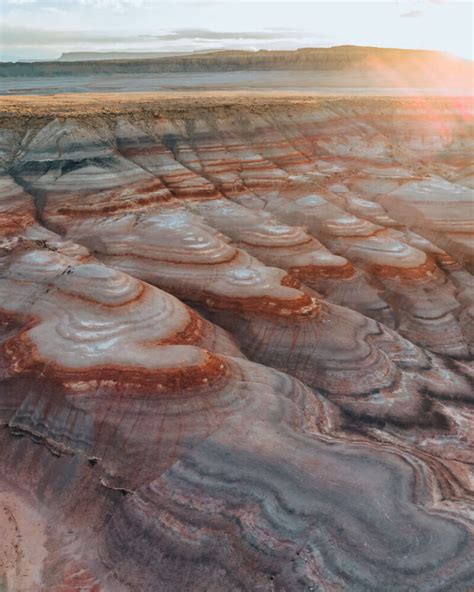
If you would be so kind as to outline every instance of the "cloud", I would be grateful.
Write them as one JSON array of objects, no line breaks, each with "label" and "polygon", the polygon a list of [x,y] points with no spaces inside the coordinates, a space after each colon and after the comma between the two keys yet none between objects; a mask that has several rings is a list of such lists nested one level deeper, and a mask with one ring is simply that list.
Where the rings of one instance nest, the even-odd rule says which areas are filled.
[{"label": "cloud", "polygon": [[[289,38],[293,38],[297,35],[304,35],[303,31],[296,32],[289,29],[277,31],[271,30],[261,31],[216,31],[208,29],[179,29],[167,33],[155,35],[143,35],[142,38],[156,39],[162,41],[195,40],[242,40],[246,39],[259,40],[273,40],[276,38],[284,39]],[[309,33],[315,37],[324,37],[316,33]]]},{"label": "cloud", "polygon": [[422,11],[418,10],[414,10],[409,12],[401,14],[400,16],[406,18],[416,18],[421,16],[422,15]]},{"label": "cloud", "polygon": [[253,31],[246,30],[234,31],[218,31],[202,28],[196,28],[159,30],[151,34],[104,33],[97,31],[77,31],[36,29],[19,26],[4,25],[0,27],[2,42],[0,49],[0,60],[37,59],[57,59],[62,53],[116,53],[125,54],[129,52],[138,53],[173,54],[230,49],[249,51],[263,49],[295,49],[299,47],[326,45],[334,39],[324,34],[309,31],[285,29],[277,30],[270,28]]},{"label": "cloud", "polygon": [[19,5],[32,4],[36,2],[38,0],[6,0],[6,3],[9,5]]},{"label": "cloud", "polygon": [[[317,33],[287,30],[283,32],[270,30],[262,31],[215,31],[207,29],[183,29],[161,32],[156,34],[118,35],[110,35],[92,32],[72,31],[51,31],[6,25],[2,27],[2,44],[10,46],[19,46],[62,45],[66,46],[81,44],[85,46],[89,44],[100,44],[111,45],[115,44],[136,45],[155,45],[160,49],[166,49],[167,44],[172,46],[181,42],[198,43],[242,43],[249,41],[257,42],[294,40],[299,38],[326,39],[325,35]],[[51,7],[47,10],[56,12],[61,10]]]},{"label": "cloud", "polygon": [[[2,38],[2,44],[10,46],[36,46],[52,44],[62,44],[66,45],[78,43],[99,43],[104,41],[115,42],[122,42],[124,37],[120,36],[106,36],[98,34],[68,31],[51,31],[22,27],[8,26],[8,25],[1,28]],[[125,36],[125,40],[131,40]]]},{"label": "cloud", "polygon": [[130,7],[139,7],[143,4],[143,0],[79,0],[79,4],[87,6],[91,6],[96,8],[105,9],[110,9],[123,10]]}]

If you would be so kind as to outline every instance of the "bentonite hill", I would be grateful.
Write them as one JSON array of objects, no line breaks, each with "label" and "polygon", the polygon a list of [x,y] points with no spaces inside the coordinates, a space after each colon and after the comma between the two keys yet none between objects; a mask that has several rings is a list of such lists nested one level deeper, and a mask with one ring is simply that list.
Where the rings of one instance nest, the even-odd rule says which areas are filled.
[{"label": "bentonite hill", "polygon": [[466,592],[474,587],[473,489],[474,267],[473,224],[473,102],[471,98],[324,98],[289,96],[216,96],[82,95],[0,100],[0,434],[0,589],[18,592],[258,592]]}]

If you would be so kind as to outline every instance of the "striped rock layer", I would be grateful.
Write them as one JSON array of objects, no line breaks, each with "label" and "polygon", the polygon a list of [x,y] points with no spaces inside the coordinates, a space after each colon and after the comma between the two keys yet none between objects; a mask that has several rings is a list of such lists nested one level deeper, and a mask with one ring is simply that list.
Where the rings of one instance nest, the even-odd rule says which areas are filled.
[{"label": "striped rock layer", "polygon": [[10,116],[0,135],[0,418],[2,422],[1,497],[0,588],[30,591],[307,591],[464,591],[473,586],[473,350],[472,209],[467,156],[472,118],[470,102],[368,99],[266,102],[262,99],[250,105],[155,105],[139,110],[30,117]]}]

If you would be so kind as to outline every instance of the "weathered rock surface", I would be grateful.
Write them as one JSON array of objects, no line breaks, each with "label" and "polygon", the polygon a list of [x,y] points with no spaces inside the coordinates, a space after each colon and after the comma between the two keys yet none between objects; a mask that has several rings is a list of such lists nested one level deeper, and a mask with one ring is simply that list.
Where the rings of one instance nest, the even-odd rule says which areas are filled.
[{"label": "weathered rock surface", "polygon": [[67,113],[8,114],[0,140],[0,416],[3,426],[0,489],[2,531],[0,584],[9,590],[98,591],[344,590],[465,591],[474,586],[472,505],[474,412],[472,351],[474,306],[469,219],[472,196],[463,176],[462,147],[469,143],[470,105],[432,99],[423,109],[410,101],[260,101],[225,106],[154,103],[137,108],[94,108],[85,117],[83,108]]}]

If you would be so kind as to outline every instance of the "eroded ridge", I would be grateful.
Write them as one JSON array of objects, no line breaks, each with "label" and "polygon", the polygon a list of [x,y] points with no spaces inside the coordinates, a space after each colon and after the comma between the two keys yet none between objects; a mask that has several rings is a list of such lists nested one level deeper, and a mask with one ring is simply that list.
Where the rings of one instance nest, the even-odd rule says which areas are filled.
[{"label": "eroded ridge", "polygon": [[[467,106],[433,100],[428,114],[410,101],[375,100],[367,110],[358,101],[295,101],[292,105],[262,100],[243,105],[144,105],[138,110],[71,112],[65,117],[11,118],[2,132],[0,194],[0,416],[3,424],[0,495],[6,538],[0,545],[6,584],[22,590],[89,591],[354,590],[466,591],[474,584],[472,504],[473,307],[463,150],[469,141]],[[416,187],[442,187],[465,209],[451,216],[445,197],[427,189],[407,216],[397,205]],[[401,127],[387,125],[387,107],[400,117]],[[412,129],[418,118],[424,123],[421,141]],[[450,132],[441,135],[437,117]]]},{"label": "eroded ridge", "polygon": [[[379,122],[387,108],[383,100],[375,100],[373,117],[342,100],[312,107],[304,104],[292,113],[280,105],[243,112],[242,108],[199,110],[154,115],[102,117],[86,122],[81,119],[51,120],[29,135],[9,163],[9,169],[20,183],[35,195],[45,225],[75,239],[88,232],[87,225],[107,223],[96,236],[97,256],[109,256],[108,236],[117,227],[122,234],[125,214],[136,215],[131,256],[137,248],[150,249],[138,236],[140,228],[157,224],[157,215],[166,215],[169,207],[181,208],[203,219],[206,225],[223,235],[239,249],[258,258],[262,263],[286,270],[335,304],[345,305],[392,327],[411,340],[437,353],[463,359],[471,355],[471,333],[463,321],[472,318],[471,307],[457,297],[469,282],[463,274],[451,274],[472,264],[471,190],[439,176],[438,160],[432,155],[434,138],[427,138],[428,151],[415,150],[409,136],[406,147],[395,124],[392,132]],[[441,151],[458,153],[468,142],[460,124],[469,117],[461,107],[445,103],[442,110],[435,101],[436,117],[429,111],[422,122],[437,139]],[[444,113],[449,134],[440,135],[438,122]],[[183,242],[193,257],[197,249],[188,235]],[[408,101],[401,119],[412,117],[413,105]],[[206,255],[206,238],[200,237],[202,254]],[[112,254],[127,252],[126,244]]]},{"label": "eroded ridge", "polygon": [[[268,588],[273,585],[304,590],[309,586],[346,585],[349,580],[357,589],[376,589],[382,584],[424,586],[461,586],[471,578],[469,524],[464,510],[462,481],[454,482],[451,463],[436,461],[416,451],[384,444],[378,449],[368,439],[343,437],[340,412],[324,398],[288,376],[241,359],[229,338],[168,294],[93,260],[86,250],[58,240],[54,243],[23,240],[5,242],[1,264],[0,307],[2,318],[2,410],[11,434],[29,436],[6,443],[5,474],[29,474],[28,493],[44,493],[29,505],[44,520],[61,516],[62,527],[52,531],[45,546],[50,551],[42,575],[53,589],[66,581],[73,591],[88,583],[110,591],[124,586],[153,590],[158,581],[163,589],[215,590]],[[418,544],[420,540],[440,540],[436,547]],[[399,519],[402,515],[411,524],[408,534]],[[406,556],[410,556],[410,572],[406,575]],[[375,557],[369,549],[382,546]],[[108,518],[98,519],[102,508]],[[29,438],[43,444],[35,447]]]}]

